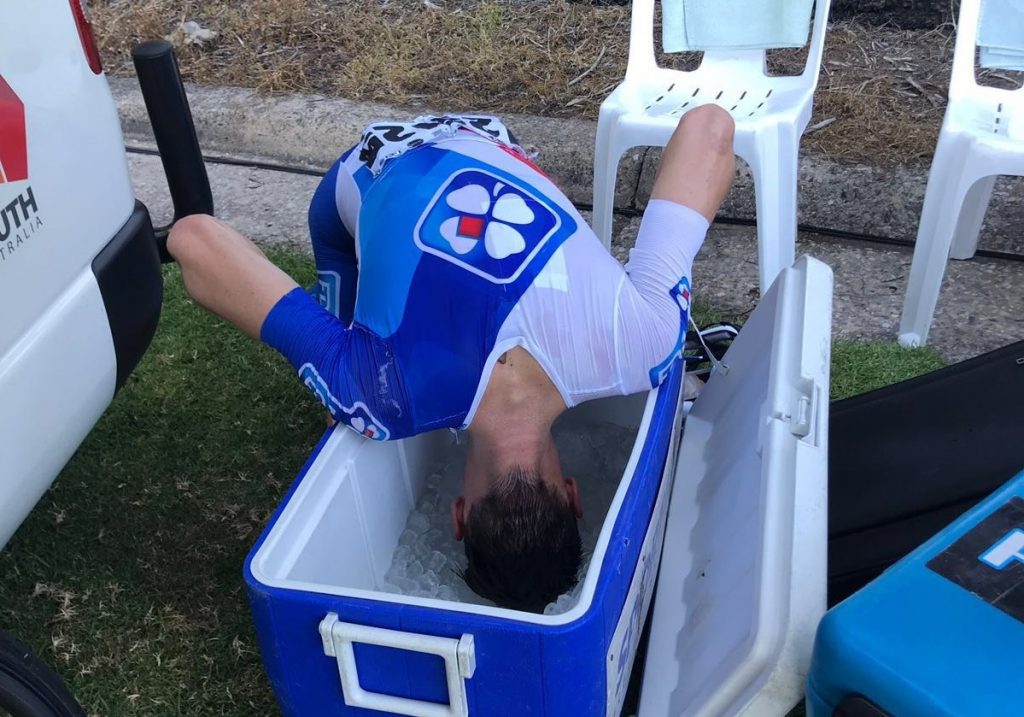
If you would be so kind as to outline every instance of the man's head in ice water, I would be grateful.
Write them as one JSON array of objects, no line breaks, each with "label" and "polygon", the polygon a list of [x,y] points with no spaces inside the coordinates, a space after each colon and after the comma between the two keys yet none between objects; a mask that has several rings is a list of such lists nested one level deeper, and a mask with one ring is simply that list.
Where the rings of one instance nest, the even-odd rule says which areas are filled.
[{"label": "man's head in ice water", "polygon": [[539,363],[525,350],[517,347],[499,357],[470,428],[462,495],[454,500],[451,509],[455,539],[464,540],[468,565],[462,576],[473,591],[503,607],[538,612],[574,586],[582,559],[577,519],[583,515],[576,480],[563,474],[558,451],[551,430],[552,424],[566,409],[565,401]]},{"label": "man's head in ice water", "polygon": [[542,474],[539,468],[531,469],[516,466],[490,477],[486,491],[478,495],[467,489],[473,500],[460,496],[453,502],[452,513],[456,539],[464,540],[468,565],[462,576],[472,590],[502,607],[543,613],[544,607],[575,586],[582,560],[582,550],[577,520],[581,515],[579,496],[575,480],[561,475],[560,469]]}]

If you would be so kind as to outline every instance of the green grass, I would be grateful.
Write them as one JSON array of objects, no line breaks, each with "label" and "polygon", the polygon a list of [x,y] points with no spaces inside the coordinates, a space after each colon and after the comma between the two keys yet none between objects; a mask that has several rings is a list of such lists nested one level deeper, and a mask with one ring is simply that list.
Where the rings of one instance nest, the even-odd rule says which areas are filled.
[{"label": "green grass", "polygon": [[[104,717],[122,715],[269,715],[277,710],[263,675],[244,592],[240,566],[270,514],[325,427],[324,415],[280,357],[194,306],[183,293],[178,272],[168,268],[165,302],[159,331],[147,355],[105,415],[0,558],[0,625],[23,639],[67,680],[89,713]],[[275,254],[275,259],[301,282],[310,284],[314,274],[308,260]]]},{"label": "green grass", "polygon": [[[280,357],[194,306],[184,295],[177,270],[168,267],[163,317],[152,348],[98,425],[0,557],[0,624],[31,646],[67,680],[89,714],[104,717],[127,715],[253,716],[277,714],[261,665],[240,574],[244,557],[325,426],[324,414]],[[842,343],[836,345],[833,374],[834,395],[843,396],[938,367],[942,360],[929,351],[905,352],[894,345]],[[277,253],[272,257],[306,286],[314,273],[309,259]],[[700,321],[713,319],[704,308]]]},{"label": "green grass", "polygon": [[[833,341],[831,362],[830,393],[831,400],[839,400],[934,371],[948,365],[943,356],[929,346],[906,350],[894,341],[877,341],[869,342],[849,340]],[[739,321],[723,315],[698,299],[694,303],[692,311],[694,322],[699,326],[705,326],[724,321]]]},{"label": "green grass", "polygon": [[926,346],[907,350],[894,342],[860,342],[847,340],[833,342],[832,355],[831,394],[833,401],[869,391],[916,376],[934,371],[946,365],[946,361],[936,350]]}]

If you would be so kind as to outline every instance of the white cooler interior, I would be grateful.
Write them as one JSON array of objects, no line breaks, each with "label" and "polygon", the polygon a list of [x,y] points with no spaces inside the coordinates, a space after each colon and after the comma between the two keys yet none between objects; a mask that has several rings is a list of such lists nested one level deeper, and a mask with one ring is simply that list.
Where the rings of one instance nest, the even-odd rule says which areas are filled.
[{"label": "white cooler interior", "polygon": [[[408,517],[419,498],[431,466],[448,451],[457,450],[452,432],[443,430],[395,442],[371,442],[347,430],[337,430],[332,433],[251,564],[253,575],[265,585],[343,595],[361,595],[372,591],[374,599],[434,604],[438,601],[379,592]],[[658,391],[642,394],[591,401],[569,411],[559,420],[583,431],[588,424],[610,423],[638,431],[638,435],[645,436]],[[635,441],[621,480],[601,528],[592,560],[583,581],[580,605],[565,615],[529,617],[540,622],[559,622],[589,605],[612,525],[625,495],[644,442]],[[468,604],[464,607],[475,612],[500,611],[496,608]],[[460,603],[445,603],[446,608],[459,609]],[[447,504],[437,507],[448,514]]]}]

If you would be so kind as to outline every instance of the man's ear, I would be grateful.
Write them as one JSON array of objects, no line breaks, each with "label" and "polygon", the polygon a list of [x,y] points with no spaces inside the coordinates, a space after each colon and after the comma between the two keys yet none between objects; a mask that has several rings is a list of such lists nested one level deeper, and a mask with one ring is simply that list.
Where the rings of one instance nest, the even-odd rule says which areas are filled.
[{"label": "man's ear", "polygon": [[451,515],[454,538],[458,541],[462,541],[465,533],[465,500],[463,496],[456,496],[452,502],[451,507]]},{"label": "man's ear", "polygon": [[572,507],[577,518],[581,519],[583,515],[582,503],[580,498],[577,481],[571,477],[565,477],[566,493],[568,499],[571,507]]}]

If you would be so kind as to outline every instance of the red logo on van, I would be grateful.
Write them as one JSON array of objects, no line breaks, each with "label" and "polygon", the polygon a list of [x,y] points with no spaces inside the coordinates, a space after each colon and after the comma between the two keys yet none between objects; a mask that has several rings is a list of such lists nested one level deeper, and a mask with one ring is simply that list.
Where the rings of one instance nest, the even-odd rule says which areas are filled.
[{"label": "red logo on van", "polygon": [[27,142],[24,105],[4,79],[0,76],[0,183],[28,180]]}]

